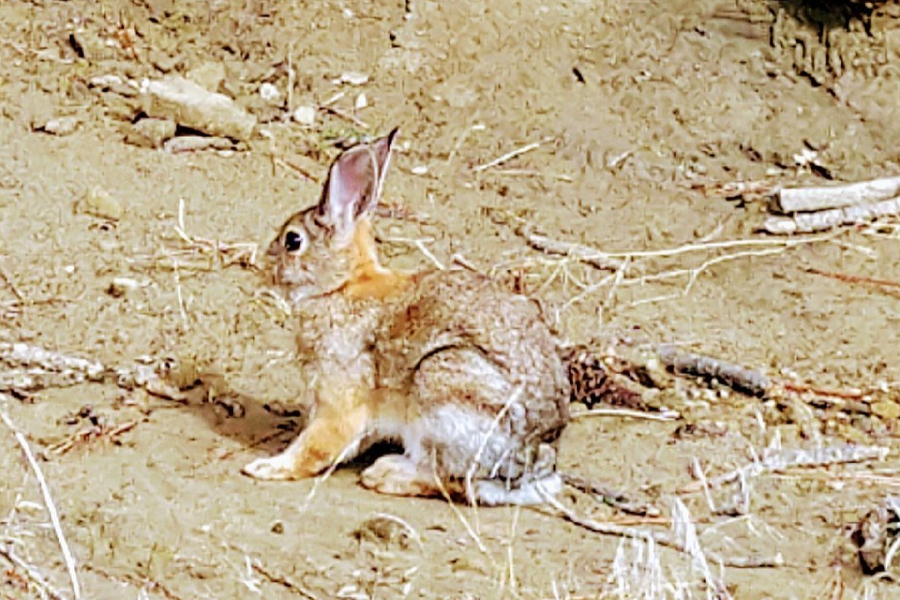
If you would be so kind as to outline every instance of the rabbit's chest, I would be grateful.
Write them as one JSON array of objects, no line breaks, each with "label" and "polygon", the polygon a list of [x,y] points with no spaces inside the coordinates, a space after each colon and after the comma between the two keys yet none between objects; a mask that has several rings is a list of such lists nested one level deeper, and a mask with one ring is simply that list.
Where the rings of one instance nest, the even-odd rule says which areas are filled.
[{"label": "rabbit's chest", "polygon": [[319,365],[323,369],[346,368],[368,354],[379,320],[379,312],[376,306],[358,302],[349,302],[339,297],[329,297],[306,303],[296,311],[300,322],[297,337],[298,354],[302,362],[309,366]]}]

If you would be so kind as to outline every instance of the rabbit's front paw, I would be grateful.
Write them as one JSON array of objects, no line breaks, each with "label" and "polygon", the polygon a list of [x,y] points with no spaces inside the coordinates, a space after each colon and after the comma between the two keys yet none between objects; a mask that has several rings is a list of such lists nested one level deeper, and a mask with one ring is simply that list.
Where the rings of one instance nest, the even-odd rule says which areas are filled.
[{"label": "rabbit's front paw", "polygon": [[262,458],[255,460],[243,467],[242,473],[255,479],[264,480],[284,480],[293,479],[297,477],[295,465],[283,455],[279,455],[269,458]]}]

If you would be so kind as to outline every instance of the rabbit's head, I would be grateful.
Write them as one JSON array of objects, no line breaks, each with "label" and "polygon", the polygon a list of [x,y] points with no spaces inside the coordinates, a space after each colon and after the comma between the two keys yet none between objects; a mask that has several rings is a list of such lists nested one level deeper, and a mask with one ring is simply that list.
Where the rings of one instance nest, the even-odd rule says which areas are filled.
[{"label": "rabbit's head", "polygon": [[388,135],[373,142],[359,144],[342,153],[333,163],[318,204],[294,214],[286,221],[269,247],[268,254],[274,261],[274,282],[285,288],[292,302],[331,292],[346,284],[361,267],[378,267],[367,219],[378,203],[391,156],[392,144],[398,130],[394,129]]}]

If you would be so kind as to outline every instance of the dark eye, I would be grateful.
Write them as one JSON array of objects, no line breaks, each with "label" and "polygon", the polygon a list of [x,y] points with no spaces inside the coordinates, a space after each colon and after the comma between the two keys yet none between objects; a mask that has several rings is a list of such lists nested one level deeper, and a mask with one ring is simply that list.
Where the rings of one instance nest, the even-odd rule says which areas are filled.
[{"label": "dark eye", "polygon": [[295,231],[289,231],[285,234],[284,243],[285,249],[289,252],[296,252],[302,249],[305,239],[303,235]]}]

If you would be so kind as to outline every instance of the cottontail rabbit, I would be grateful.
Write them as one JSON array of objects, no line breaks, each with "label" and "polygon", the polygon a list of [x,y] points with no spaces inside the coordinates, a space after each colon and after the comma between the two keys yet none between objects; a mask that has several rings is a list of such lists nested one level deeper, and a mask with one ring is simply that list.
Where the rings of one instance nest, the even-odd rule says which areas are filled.
[{"label": "cottontail rabbit", "polygon": [[401,443],[405,453],[382,456],[362,472],[362,485],[383,493],[413,496],[453,495],[489,505],[541,503],[543,492],[555,494],[562,485],[555,468],[557,440],[568,421],[569,381],[557,342],[535,301],[506,291],[485,276],[466,270],[431,271],[409,274],[392,271],[379,264],[369,219],[379,199],[390,160],[396,129],[386,137],[348,149],[333,163],[319,203],[290,217],[270,247],[276,283],[282,286],[300,319],[299,351],[315,397],[310,424],[282,454],[248,463],[243,473],[259,479],[287,479],[311,477],[382,439]]}]

